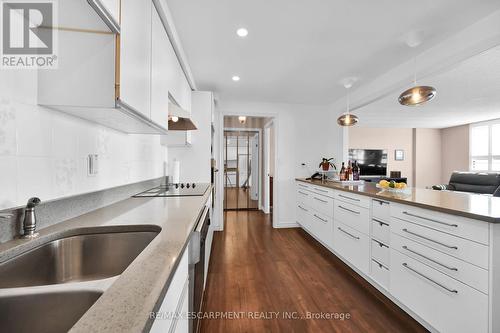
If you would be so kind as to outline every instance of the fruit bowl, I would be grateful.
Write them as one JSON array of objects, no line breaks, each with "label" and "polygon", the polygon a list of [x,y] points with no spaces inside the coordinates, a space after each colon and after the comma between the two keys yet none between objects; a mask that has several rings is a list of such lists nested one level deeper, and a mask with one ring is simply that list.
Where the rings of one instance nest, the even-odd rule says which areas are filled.
[{"label": "fruit bowl", "polygon": [[381,185],[377,183],[376,186],[378,188],[384,190],[388,192],[401,193],[407,193],[411,191],[410,188],[407,187],[403,188],[393,188],[388,186],[386,187]]}]

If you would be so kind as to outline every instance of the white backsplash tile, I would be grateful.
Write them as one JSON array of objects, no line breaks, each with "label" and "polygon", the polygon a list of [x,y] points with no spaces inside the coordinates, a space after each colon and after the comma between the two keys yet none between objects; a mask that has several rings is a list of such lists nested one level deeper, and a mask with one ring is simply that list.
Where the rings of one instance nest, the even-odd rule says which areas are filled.
[{"label": "white backsplash tile", "polygon": [[84,121],[61,113],[54,112],[52,126],[53,126],[52,137],[52,152],[51,156],[65,158],[71,157],[76,159],[78,152],[78,133],[79,123]]},{"label": "white backsplash tile", "polygon": [[53,166],[52,159],[49,157],[18,156],[17,161],[18,178],[17,183],[17,199],[18,203],[22,204],[26,203],[28,199],[35,196],[40,198],[43,201],[56,198],[53,189]]},{"label": "white backsplash tile", "polygon": [[[158,136],[125,134],[93,123],[36,105],[21,104],[0,96],[0,183],[2,188],[0,195],[0,209],[24,205],[31,196],[38,196],[44,201],[81,193],[94,191],[159,177],[163,175],[162,164],[166,154]],[[89,154],[98,154],[99,172],[96,176],[87,176],[87,159]]]},{"label": "white backsplash tile", "polygon": [[24,104],[16,104],[16,120],[17,132],[18,150],[17,152],[19,156],[28,156],[47,157],[51,156],[52,148],[52,129],[53,115],[55,112],[41,107]]},{"label": "white backsplash tile", "polygon": [[57,197],[61,197],[71,195],[77,193],[78,172],[77,169],[77,160],[74,158],[54,158],[53,163],[54,173],[53,171],[54,177],[53,183],[54,185],[54,195]]},{"label": "white backsplash tile", "polygon": [[0,156],[11,155],[15,155],[17,151],[16,128],[16,114],[15,105],[7,99],[0,97]]},{"label": "white backsplash tile", "polygon": [[1,188],[0,193],[0,209],[16,206],[17,194],[17,156],[7,156],[5,157],[0,157],[0,170],[1,180],[0,184]]}]

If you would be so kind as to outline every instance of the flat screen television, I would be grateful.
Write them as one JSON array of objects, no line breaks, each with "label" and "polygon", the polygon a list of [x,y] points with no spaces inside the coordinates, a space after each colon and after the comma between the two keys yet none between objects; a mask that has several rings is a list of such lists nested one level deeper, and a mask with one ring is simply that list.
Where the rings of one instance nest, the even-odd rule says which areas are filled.
[{"label": "flat screen television", "polygon": [[360,172],[361,176],[387,176],[387,150],[365,149],[349,149],[349,160],[353,161],[357,161],[360,168]]}]

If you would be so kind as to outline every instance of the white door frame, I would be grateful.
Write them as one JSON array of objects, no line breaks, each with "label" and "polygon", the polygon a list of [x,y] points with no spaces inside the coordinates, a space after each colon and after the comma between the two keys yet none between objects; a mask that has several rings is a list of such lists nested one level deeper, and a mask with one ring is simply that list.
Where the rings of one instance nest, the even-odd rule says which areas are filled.
[{"label": "white door frame", "polygon": [[265,180],[264,183],[264,201],[262,209],[266,215],[270,213],[270,172],[271,174],[270,165],[270,135],[271,129],[274,125],[274,119],[264,125],[263,136],[263,150],[264,166],[263,175]]},{"label": "white door frame", "polygon": [[[219,157],[218,163],[223,169],[224,153],[224,116],[236,116],[259,117],[268,117],[273,118],[275,139],[274,142],[274,150],[275,154],[274,159],[274,165],[278,166],[278,146],[277,141],[279,126],[279,120],[278,113],[273,112],[265,113],[250,113],[248,112],[238,113],[231,111],[225,111],[221,110],[219,113],[218,130],[219,128]],[[273,186],[273,227],[276,228],[279,223],[278,207],[278,195],[277,186]],[[220,225],[218,229],[222,231],[224,228],[224,196],[222,195],[219,201],[219,217]],[[224,169],[222,172],[218,172],[217,176],[219,184],[224,184]],[[275,166],[274,179],[278,179],[279,170]],[[228,130],[235,130],[234,128],[228,128]],[[238,128],[237,130],[244,130],[244,128]]]},{"label": "white door frame", "polygon": [[[224,130],[231,131],[252,132],[258,132],[259,138],[259,145],[261,145],[262,135],[262,129],[258,128],[223,128],[222,133],[222,140],[223,138],[223,134]],[[261,209],[262,203],[261,196],[262,186],[262,182],[260,181],[258,183],[258,190],[259,194],[258,199],[258,209]],[[257,171],[258,175],[258,176],[259,181],[261,176],[260,173],[260,169],[259,167]],[[222,142],[222,149],[224,149],[224,142]],[[223,158],[222,161],[221,165],[223,166],[223,160],[224,162]],[[223,157],[224,155],[224,151],[222,155]],[[257,157],[261,159],[261,156]],[[259,153],[260,151],[260,146],[259,148]],[[221,187],[224,188],[224,186]]]}]

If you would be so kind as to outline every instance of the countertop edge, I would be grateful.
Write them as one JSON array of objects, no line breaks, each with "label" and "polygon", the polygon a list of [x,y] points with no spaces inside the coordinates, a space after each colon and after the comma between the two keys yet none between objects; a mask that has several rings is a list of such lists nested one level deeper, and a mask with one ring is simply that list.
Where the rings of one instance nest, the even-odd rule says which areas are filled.
[{"label": "countertop edge", "polygon": [[[157,300],[151,312],[157,312],[160,308],[166,295],[170,286],[176,271],[183,256],[189,245],[193,232],[197,228],[197,223],[194,223],[186,240],[182,248],[173,265],[169,275],[164,285],[162,290],[158,296]],[[210,197],[212,186],[207,191],[206,199],[204,199],[200,208],[200,212],[196,220],[198,222],[203,212],[203,208],[207,203]],[[148,317],[141,332],[149,332],[154,322],[154,318]]]},{"label": "countertop edge", "polygon": [[295,178],[296,181],[298,181],[334,190],[338,190],[366,196],[377,199],[382,200],[389,201],[401,204],[404,204],[420,208],[427,209],[447,214],[456,215],[467,218],[478,220],[489,223],[500,223],[500,218],[498,218],[461,211],[441,207],[417,202],[401,200],[402,199],[394,198],[380,197],[368,192],[360,191],[354,191],[349,189],[342,186],[336,186],[332,184],[327,184],[316,182],[302,178]]}]

